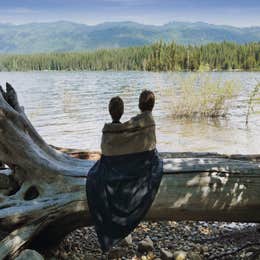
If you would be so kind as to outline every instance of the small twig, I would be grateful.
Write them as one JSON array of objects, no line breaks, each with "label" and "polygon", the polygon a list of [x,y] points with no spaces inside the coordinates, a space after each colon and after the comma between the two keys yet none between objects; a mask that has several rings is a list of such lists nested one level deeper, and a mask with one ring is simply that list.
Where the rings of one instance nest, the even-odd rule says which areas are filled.
[{"label": "small twig", "polygon": [[260,247],[260,242],[254,243],[249,242],[247,243],[243,246],[239,248],[237,248],[237,249],[226,253],[220,254],[217,256],[213,255],[215,256],[211,256],[208,258],[209,260],[220,259],[227,256],[232,255],[233,255],[246,248],[250,246],[252,246],[259,245]]}]

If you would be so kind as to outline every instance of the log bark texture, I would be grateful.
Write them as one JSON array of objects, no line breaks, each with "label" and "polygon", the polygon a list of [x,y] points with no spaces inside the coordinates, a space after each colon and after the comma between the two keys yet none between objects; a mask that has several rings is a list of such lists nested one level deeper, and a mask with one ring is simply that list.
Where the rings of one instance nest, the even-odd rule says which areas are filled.
[{"label": "log bark texture", "polygon": [[[45,247],[58,241],[68,233],[79,227],[92,224],[88,208],[85,187],[88,172],[100,155],[97,151],[93,153],[79,150],[63,149],[50,146],[44,141],[31,124],[19,103],[14,89],[7,82],[6,91],[0,88],[0,160],[9,167],[0,169],[0,229],[2,237],[0,244],[0,258],[14,256],[26,247]],[[146,218],[148,220],[205,220],[228,221],[260,222],[260,155],[224,155],[204,153],[160,153],[164,160],[164,175],[156,198]]]}]

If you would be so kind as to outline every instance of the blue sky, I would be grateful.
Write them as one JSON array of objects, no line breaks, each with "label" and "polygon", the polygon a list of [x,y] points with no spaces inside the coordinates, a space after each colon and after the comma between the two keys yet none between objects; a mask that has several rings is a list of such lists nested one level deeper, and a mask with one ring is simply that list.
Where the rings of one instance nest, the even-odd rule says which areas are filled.
[{"label": "blue sky", "polygon": [[133,21],[141,23],[158,25],[166,23],[170,21],[186,21],[191,22],[202,21],[215,24],[224,24],[238,26],[260,26],[260,0],[166,0],[97,0],[93,1],[87,0],[0,0],[0,23],[6,22],[18,24],[32,22],[45,22],[62,20],[66,20],[88,24],[94,24],[101,23],[105,21]]}]

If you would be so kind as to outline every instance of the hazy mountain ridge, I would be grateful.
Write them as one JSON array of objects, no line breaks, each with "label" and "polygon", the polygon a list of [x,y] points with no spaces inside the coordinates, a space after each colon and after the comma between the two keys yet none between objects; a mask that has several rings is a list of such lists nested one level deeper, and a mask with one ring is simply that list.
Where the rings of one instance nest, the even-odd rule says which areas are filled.
[{"label": "hazy mountain ridge", "polygon": [[92,50],[102,48],[109,48],[135,46],[149,44],[159,40],[168,41],[174,41],[180,44],[203,44],[211,42],[231,41],[239,43],[244,43],[256,41],[260,42],[260,27],[253,27],[243,28],[221,25],[214,25],[201,22],[192,23],[184,22],[173,22],[160,26],[139,24],[134,22],[109,22],[91,26],[87,25],[63,21],[48,23],[33,23],[21,25],[4,24],[0,24],[0,53],[33,53],[56,52]]}]

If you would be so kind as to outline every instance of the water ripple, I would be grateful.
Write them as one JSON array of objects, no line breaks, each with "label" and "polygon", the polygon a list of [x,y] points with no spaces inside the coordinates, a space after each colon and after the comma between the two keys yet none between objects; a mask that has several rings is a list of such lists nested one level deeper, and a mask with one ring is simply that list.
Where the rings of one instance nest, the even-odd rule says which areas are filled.
[{"label": "water ripple", "polygon": [[125,100],[125,113],[121,121],[126,120],[138,113],[138,97],[143,88],[155,90],[157,100],[154,114],[157,125],[157,136],[159,149],[165,151],[208,151],[226,153],[259,153],[260,141],[259,135],[260,129],[260,114],[253,114],[250,118],[249,128],[245,127],[245,119],[248,96],[257,81],[260,82],[260,73],[214,73],[206,74],[213,78],[230,79],[241,82],[243,87],[240,97],[233,102],[228,119],[212,120],[201,120],[197,122],[193,122],[174,119],[170,116],[169,105],[172,101],[162,94],[161,90],[165,88],[178,88],[178,78],[183,77],[188,77],[191,73],[167,73],[137,72],[0,72],[0,81],[3,85],[7,80],[16,88],[21,103],[25,106],[26,112],[39,133],[51,144],[59,146],[97,150],[100,146],[101,131],[104,123],[111,121],[107,110],[109,99],[114,96],[119,95]]}]

